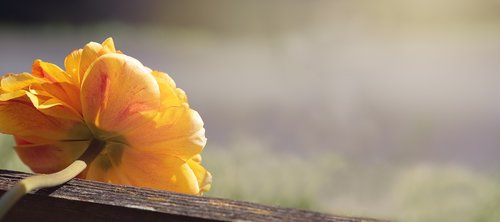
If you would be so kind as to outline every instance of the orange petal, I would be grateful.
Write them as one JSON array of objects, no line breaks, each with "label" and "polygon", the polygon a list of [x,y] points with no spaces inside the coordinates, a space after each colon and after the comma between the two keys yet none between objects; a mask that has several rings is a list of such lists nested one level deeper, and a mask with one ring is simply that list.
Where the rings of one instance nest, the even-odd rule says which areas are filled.
[{"label": "orange petal", "polygon": [[198,194],[200,190],[199,189],[198,181],[193,171],[186,162],[176,157],[165,155],[166,156],[161,156],[154,154],[139,152],[133,149],[126,149],[123,153],[122,164],[118,167],[125,172],[130,183],[135,186],[147,187],[189,194]]},{"label": "orange petal", "polygon": [[19,138],[17,138],[18,144],[16,147],[17,152],[22,161],[32,169],[35,173],[53,173],[61,170],[70,165],[74,161],[81,156],[86,149],[89,143],[88,141],[66,142],[51,144],[44,144],[40,145],[34,144],[24,144],[27,142],[22,142],[19,145]]},{"label": "orange petal", "polygon": [[206,192],[210,190],[212,181],[212,176],[201,164],[201,155],[197,154],[199,155],[196,155],[191,159],[187,161],[188,164],[193,171],[198,181],[199,186],[200,188],[200,192]]},{"label": "orange petal", "polygon": [[168,74],[161,72],[156,71],[152,71],[151,73],[155,78],[159,86],[160,90],[161,98],[161,103],[162,107],[166,108],[172,106],[179,106],[186,102],[187,105],[187,98],[184,92],[180,89],[176,88],[176,85],[174,81]]},{"label": "orange petal", "polygon": [[85,121],[92,127],[97,127],[92,130],[100,130],[110,132],[123,132],[137,127],[145,123],[145,118],[143,113],[158,109],[159,105],[159,88],[154,79],[147,71],[141,63],[132,57],[120,54],[107,54],[100,57],[95,62],[88,71],[83,81],[81,93],[82,110]]},{"label": "orange petal", "polygon": [[0,87],[2,91],[9,92],[13,92],[21,90],[27,90],[29,86],[36,83],[40,83],[41,81],[30,74],[28,73],[22,73],[18,74],[7,74],[1,77],[0,83]]},{"label": "orange petal", "polygon": [[47,80],[50,82],[71,82],[71,78],[69,75],[56,65],[39,60],[35,60],[32,66],[32,72],[33,76],[42,78]]},{"label": "orange petal", "polygon": [[80,114],[75,110],[68,106],[58,99],[54,98],[40,96],[36,96],[36,95],[30,92],[26,92],[26,94],[31,101],[34,107],[44,114],[58,119],[66,119],[78,122],[82,119]]},{"label": "orange petal", "polygon": [[7,101],[21,97],[27,94],[26,93],[24,90],[17,90],[19,91],[9,92],[1,92],[0,95],[0,101]]},{"label": "orange petal", "polygon": [[143,152],[154,153],[160,155],[171,155],[186,160],[201,152],[206,143],[205,131],[203,127],[203,121],[197,112],[186,107],[170,107],[163,112],[159,113],[153,120],[132,131],[125,133],[124,136],[129,144],[136,149]]},{"label": "orange petal", "polygon": [[116,51],[113,39],[110,37],[111,38],[107,38],[105,41],[104,40],[102,44],[104,51],[103,53],[102,51],[102,54],[107,53],[115,53]]},{"label": "orange petal", "polygon": [[80,80],[83,81],[84,76],[91,65],[97,58],[105,54],[110,53],[114,53],[116,52],[112,38],[109,38],[104,41],[102,45],[98,43],[92,42],[86,44],[81,52],[81,54],[79,62],[80,66],[79,67],[79,72]]},{"label": "orange petal", "polygon": [[65,82],[45,82],[47,83],[38,84],[30,87],[30,90],[25,93],[30,100],[33,106],[45,114],[57,118],[68,119],[79,122],[83,120],[81,112],[79,89],[75,85]]},{"label": "orange petal", "polygon": [[52,142],[62,140],[81,140],[89,138],[89,131],[83,126],[77,122],[71,121],[65,121],[50,117],[42,113],[30,104],[19,101],[0,102],[0,105],[0,131],[1,133],[10,134],[23,138],[33,143],[41,143]]},{"label": "orange petal", "polygon": [[93,42],[89,42],[91,43],[86,44],[83,49],[81,55],[79,70],[79,75],[80,75],[79,79],[83,82],[83,79],[85,74],[92,63],[100,56],[99,52],[101,51],[102,47],[100,44]]},{"label": "orange petal", "polygon": [[83,178],[91,180],[99,181],[104,182],[111,182],[108,178],[109,170],[111,170],[110,165],[110,163],[108,157],[103,155],[98,155],[94,160],[87,168],[85,174]]},{"label": "orange petal", "polygon": [[45,93],[58,100],[72,112],[80,119],[82,119],[81,112],[80,89],[76,85],[67,83],[44,83],[40,85]]},{"label": "orange petal", "polygon": [[198,194],[199,190],[198,181],[194,172],[186,162],[178,158],[170,156],[161,156],[149,153],[139,152],[123,144],[115,143],[111,142],[99,156],[92,162],[86,175],[86,178],[110,183],[137,186],[178,192],[192,194]]},{"label": "orange petal", "polygon": [[64,65],[66,69],[66,72],[70,75],[73,80],[74,83],[78,86],[80,86],[83,74],[80,73],[80,65],[82,54],[83,49],[77,49],[79,50],[75,50],[68,55],[65,59],[64,61]]},{"label": "orange petal", "polygon": [[116,51],[113,40],[112,38],[108,38],[101,44],[91,42],[85,45],[83,49],[78,49],[73,51],[66,57],[64,62],[66,71],[71,77],[76,85],[80,86],[83,80],[83,78],[87,70],[94,61],[100,56],[109,53],[115,53]]}]

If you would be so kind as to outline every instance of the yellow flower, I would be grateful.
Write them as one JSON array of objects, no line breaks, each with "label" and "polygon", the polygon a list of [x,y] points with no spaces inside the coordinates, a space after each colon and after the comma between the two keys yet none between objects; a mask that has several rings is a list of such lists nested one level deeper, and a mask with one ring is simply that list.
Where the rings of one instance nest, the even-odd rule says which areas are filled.
[{"label": "yellow flower", "polygon": [[36,173],[52,173],[61,170],[69,165],[84,153],[92,139],[98,139],[106,142],[106,146],[79,177],[88,179],[119,184],[147,187],[191,194],[200,194],[210,189],[211,175],[201,165],[201,152],[206,143],[205,133],[202,119],[196,111],[190,109],[185,94],[166,73],[152,70],[142,65],[139,61],[116,50],[112,39],[108,38],[101,44],[90,42],[82,49],[75,50],[67,56],[64,62],[65,70],[53,64],[37,60],[33,64],[32,73],[6,74],[0,80],[0,132],[14,135],[17,144],[15,148],[22,161]]}]

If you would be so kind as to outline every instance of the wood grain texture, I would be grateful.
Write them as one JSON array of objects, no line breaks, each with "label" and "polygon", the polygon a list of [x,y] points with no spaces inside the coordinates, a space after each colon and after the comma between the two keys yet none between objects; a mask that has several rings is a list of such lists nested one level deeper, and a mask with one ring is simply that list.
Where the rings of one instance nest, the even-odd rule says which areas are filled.
[{"label": "wood grain texture", "polygon": [[[201,197],[141,188],[115,185],[79,179],[74,179],[63,185],[55,188],[38,190],[27,195],[20,200],[8,214],[4,221],[35,221],[39,222],[48,221],[118,221],[122,222],[133,221],[273,221],[322,221],[345,222],[376,222],[380,220],[362,218],[346,217],[296,209],[269,206],[252,203],[219,198]],[[0,194],[2,194],[19,180],[31,174],[4,170],[0,170]]]}]

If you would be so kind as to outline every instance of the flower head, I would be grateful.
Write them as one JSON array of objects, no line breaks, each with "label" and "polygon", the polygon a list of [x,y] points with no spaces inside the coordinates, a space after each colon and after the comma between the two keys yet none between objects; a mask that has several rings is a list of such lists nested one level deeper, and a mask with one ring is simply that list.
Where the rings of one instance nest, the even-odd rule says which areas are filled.
[{"label": "flower head", "polygon": [[64,61],[65,70],[56,65],[39,60],[33,62],[32,73],[6,74],[0,79],[0,132],[14,135],[16,142],[16,150],[22,161],[34,171],[40,173],[53,173],[65,168],[84,153],[91,140],[98,139],[106,142],[106,146],[79,177],[88,179],[113,183],[147,187],[191,194],[200,194],[210,189],[211,175],[201,165],[201,152],[206,142],[202,120],[198,113],[190,108],[185,94],[166,73],[152,70],[142,65],[139,61],[116,50],[112,39],[108,38],[101,44],[90,42],[83,48],[71,52]]}]

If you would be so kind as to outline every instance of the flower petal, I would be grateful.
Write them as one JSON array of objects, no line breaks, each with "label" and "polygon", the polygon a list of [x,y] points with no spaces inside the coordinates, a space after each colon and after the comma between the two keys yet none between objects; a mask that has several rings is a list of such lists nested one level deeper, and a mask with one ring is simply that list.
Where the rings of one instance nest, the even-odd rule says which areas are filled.
[{"label": "flower petal", "polygon": [[32,66],[32,72],[33,76],[45,79],[49,81],[50,82],[71,82],[71,77],[64,71],[56,65],[51,63],[44,62],[40,60],[35,60]]},{"label": "flower petal", "polygon": [[27,94],[26,93],[24,90],[17,90],[19,91],[9,92],[1,92],[0,95],[0,101],[7,101],[21,97]]},{"label": "flower petal", "polygon": [[9,92],[15,92],[20,90],[24,90],[28,89],[29,86],[36,83],[40,83],[41,81],[32,75],[28,73],[13,74],[11,73],[5,75],[1,77],[0,83],[0,87],[2,91]]},{"label": "flower petal", "polygon": [[145,187],[184,193],[193,194],[199,194],[198,179],[188,163],[178,158],[171,156],[161,156],[143,152],[139,152],[131,148],[124,144],[115,143],[111,142],[99,156],[92,162],[86,175],[86,178],[110,183]]},{"label": "flower petal", "polygon": [[42,113],[30,104],[20,101],[10,101],[8,102],[0,102],[0,129],[0,133],[11,134],[20,137],[34,143],[46,143],[47,141],[74,140],[79,140],[88,139],[90,135],[87,128],[77,122],[71,121],[66,121],[50,117]]},{"label": "flower petal", "polygon": [[[73,81],[78,87],[81,86],[82,81],[85,73],[94,60],[100,56],[104,54],[111,53],[115,53],[116,51],[113,40],[112,38],[108,38],[101,44],[93,42],[88,43],[83,49],[78,49],[71,52],[65,59],[64,63],[67,73],[72,77]],[[81,61],[83,57],[83,62]]]},{"label": "flower petal", "polygon": [[138,127],[146,121],[143,113],[155,110],[159,108],[159,88],[154,79],[147,71],[141,63],[132,57],[120,54],[108,54],[100,57],[96,60],[88,71],[83,81],[81,94],[82,108],[84,119],[93,130],[100,130],[110,132],[121,132]]},{"label": "flower petal", "polygon": [[24,92],[31,101],[33,106],[45,114],[57,118],[69,119],[75,121],[82,121],[83,118],[81,112],[80,93],[78,88],[72,84],[64,82],[48,82],[31,86],[29,91]]},{"label": "flower petal", "polygon": [[102,45],[98,43],[92,42],[88,43],[83,49],[81,53],[81,55],[79,63],[80,64],[79,69],[80,80],[83,81],[84,76],[91,65],[97,58],[105,54],[110,53],[114,53],[116,52],[112,38],[109,38],[104,41]]},{"label": "flower petal", "polygon": [[18,154],[22,161],[32,169],[35,173],[53,173],[61,170],[68,166],[84,153],[89,143],[88,141],[82,141],[66,142],[51,144],[28,144],[20,138],[16,138],[18,145],[15,147]]},{"label": "flower petal", "polygon": [[73,84],[65,83],[44,83],[40,85],[42,90],[48,95],[53,98],[59,101],[72,112],[80,121],[82,118],[81,113],[81,109],[80,92],[79,88]]},{"label": "flower petal", "polygon": [[102,54],[107,53],[115,53],[116,51],[113,39],[110,37],[111,38],[107,38],[105,41],[104,40],[102,44],[103,48],[103,52],[101,52]]},{"label": "flower petal", "polygon": [[99,44],[94,42],[89,42],[91,43],[86,44],[83,49],[81,55],[79,70],[80,80],[83,81],[84,76],[87,70],[94,61],[100,56],[99,53],[102,48],[103,47]]},{"label": "flower petal", "polygon": [[203,192],[207,192],[210,190],[212,181],[212,176],[201,164],[201,155],[197,154],[199,155],[196,155],[191,159],[187,161],[188,164],[193,171],[198,181],[198,182],[200,189],[200,194]]},{"label": "flower petal", "polygon": [[147,187],[189,194],[198,194],[200,190],[199,189],[198,181],[193,171],[186,162],[176,157],[166,155],[162,156],[143,152],[139,152],[133,149],[126,149],[123,154],[122,162],[119,167],[125,172],[130,183],[135,186]]},{"label": "flower petal", "polygon": [[76,111],[70,107],[66,106],[63,102],[58,99],[54,98],[49,98],[43,97],[43,100],[41,96],[37,96],[30,92],[26,92],[26,94],[31,101],[34,107],[44,114],[55,118],[62,119],[66,119],[71,120],[77,122],[81,121],[81,115]]},{"label": "flower petal", "polygon": [[80,65],[82,54],[83,49],[77,49],[72,52],[65,58],[64,63],[65,68],[67,73],[70,75],[73,80],[73,82],[80,86],[83,74],[83,73],[80,72]]},{"label": "flower petal", "polygon": [[163,109],[171,106],[180,106],[183,104],[187,104],[187,98],[185,94],[181,89],[177,88],[175,83],[173,79],[167,74],[162,72],[156,71],[152,71],[151,73],[155,78],[158,84],[160,89],[161,98],[161,105]]},{"label": "flower petal", "polygon": [[166,110],[158,114],[152,121],[124,134],[127,141],[133,148],[143,152],[153,153],[159,155],[171,155],[186,160],[201,152],[206,143],[205,131],[203,127],[203,121],[197,112],[186,107],[171,107]]},{"label": "flower petal", "polygon": [[140,147],[140,151],[155,153],[162,155],[173,155],[185,160],[190,158],[201,151],[205,145],[206,141],[204,134],[203,121],[197,112],[189,108],[185,94],[181,89],[177,88],[174,81],[165,73],[155,71],[151,71],[152,75],[154,76],[160,87],[161,107],[153,119],[134,130],[128,132],[124,132],[124,136],[132,147]]}]

